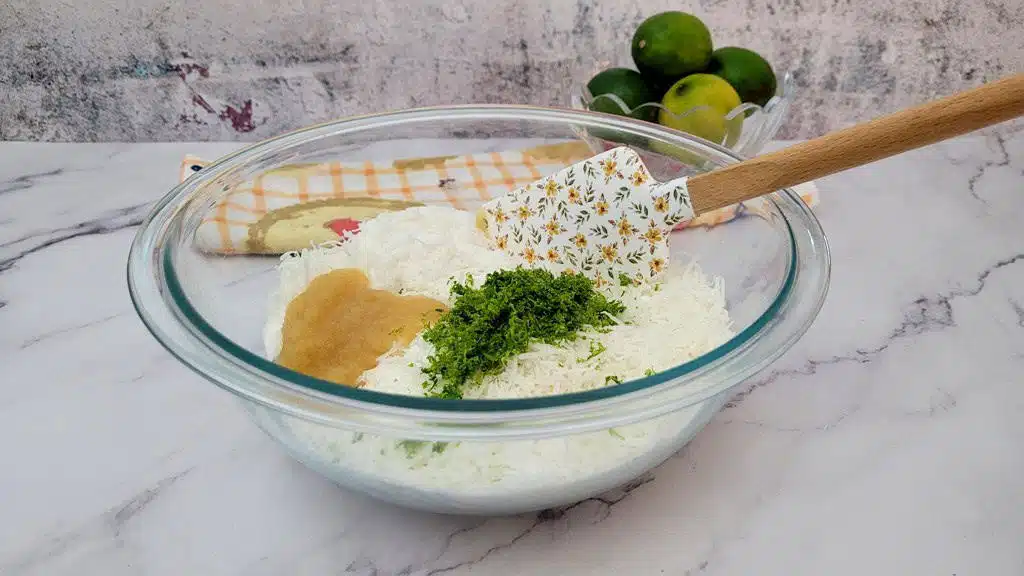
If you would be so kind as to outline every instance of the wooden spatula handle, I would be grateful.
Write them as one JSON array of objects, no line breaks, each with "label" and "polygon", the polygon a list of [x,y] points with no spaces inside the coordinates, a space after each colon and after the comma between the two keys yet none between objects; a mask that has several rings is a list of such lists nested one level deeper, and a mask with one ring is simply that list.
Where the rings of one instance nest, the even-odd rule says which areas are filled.
[{"label": "wooden spatula handle", "polygon": [[1024,115],[1024,74],[1018,74],[976,88],[834,132],[796,145],[690,178],[687,183],[694,209],[697,214],[729,205],[865,164]]}]

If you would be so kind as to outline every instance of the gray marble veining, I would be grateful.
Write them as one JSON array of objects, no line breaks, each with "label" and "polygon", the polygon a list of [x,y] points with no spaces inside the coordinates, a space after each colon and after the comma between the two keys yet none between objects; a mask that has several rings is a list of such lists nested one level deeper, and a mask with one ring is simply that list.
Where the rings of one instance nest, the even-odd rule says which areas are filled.
[{"label": "gray marble veining", "polygon": [[102,1],[10,0],[0,5],[0,139],[88,141],[257,140],[312,123],[353,114],[436,104],[488,102],[566,105],[570,80],[585,80],[599,62],[629,64],[628,47],[633,28],[644,18],[662,10],[687,10],[706,20],[717,46],[742,45],[763,53],[779,70],[794,73],[797,99],[780,137],[804,138],[1024,69],[1024,2],[1017,0],[887,2],[883,0],[637,1],[446,0],[351,2],[310,1],[284,6],[275,2],[247,2],[244,10],[232,3],[191,0]]},{"label": "gray marble veining", "polygon": [[439,517],[394,508],[342,490],[295,463],[251,424],[232,398],[176,363],[149,337],[131,309],[123,276],[127,248],[146,206],[174,184],[179,158],[187,152],[211,158],[236,148],[234,144],[0,144],[0,437],[0,573],[7,575],[291,575],[566,574],[707,575],[1018,574],[1024,571],[1020,534],[1024,533],[1024,458],[1018,444],[1024,433],[1024,234],[1024,135],[962,138],[819,181],[823,202],[817,210],[834,251],[833,285],[821,316],[797,346],[743,389],[692,443],[656,470],[619,490],[565,508],[510,518]]}]

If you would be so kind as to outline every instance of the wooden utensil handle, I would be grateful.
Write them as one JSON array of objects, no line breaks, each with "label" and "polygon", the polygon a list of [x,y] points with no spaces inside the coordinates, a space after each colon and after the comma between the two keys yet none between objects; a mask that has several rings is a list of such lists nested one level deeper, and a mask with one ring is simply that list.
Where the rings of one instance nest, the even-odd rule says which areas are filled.
[{"label": "wooden utensil handle", "polygon": [[796,145],[690,178],[687,183],[695,213],[699,214],[865,164],[1024,115],[1024,74],[1017,74],[976,88],[834,132]]}]

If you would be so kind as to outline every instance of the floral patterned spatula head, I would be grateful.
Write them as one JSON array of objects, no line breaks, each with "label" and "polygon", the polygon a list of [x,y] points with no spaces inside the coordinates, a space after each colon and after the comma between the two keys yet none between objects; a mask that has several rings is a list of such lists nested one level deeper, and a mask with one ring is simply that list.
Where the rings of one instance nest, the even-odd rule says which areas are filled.
[{"label": "floral patterned spatula head", "polygon": [[598,286],[628,281],[636,284],[658,280],[669,260],[668,235],[676,224],[694,216],[684,177],[663,184],[654,180],[636,152],[626,147],[618,147],[573,165],[486,204],[478,214],[478,222],[496,248],[521,256],[530,264],[542,264],[551,269],[581,273],[592,279]]}]

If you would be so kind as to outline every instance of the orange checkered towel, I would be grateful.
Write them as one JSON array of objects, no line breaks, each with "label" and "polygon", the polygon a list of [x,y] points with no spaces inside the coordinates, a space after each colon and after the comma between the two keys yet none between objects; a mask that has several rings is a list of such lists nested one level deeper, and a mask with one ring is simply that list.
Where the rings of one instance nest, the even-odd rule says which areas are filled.
[{"label": "orange checkered towel", "polygon": [[[360,222],[383,212],[430,204],[448,205],[458,209],[473,210],[489,200],[516,189],[593,155],[589,147],[581,141],[508,151],[428,158],[415,158],[383,162],[334,162],[290,165],[273,170],[235,187],[216,203],[201,223],[196,234],[196,245],[203,251],[222,254],[279,254],[338,239],[343,232],[357,229]],[[745,209],[743,205],[734,205],[702,215],[678,227],[712,226],[732,220]],[[208,163],[194,156],[186,156],[181,163],[180,176],[182,182]],[[818,203],[818,193],[812,183],[797,189],[810,207]]]}]

